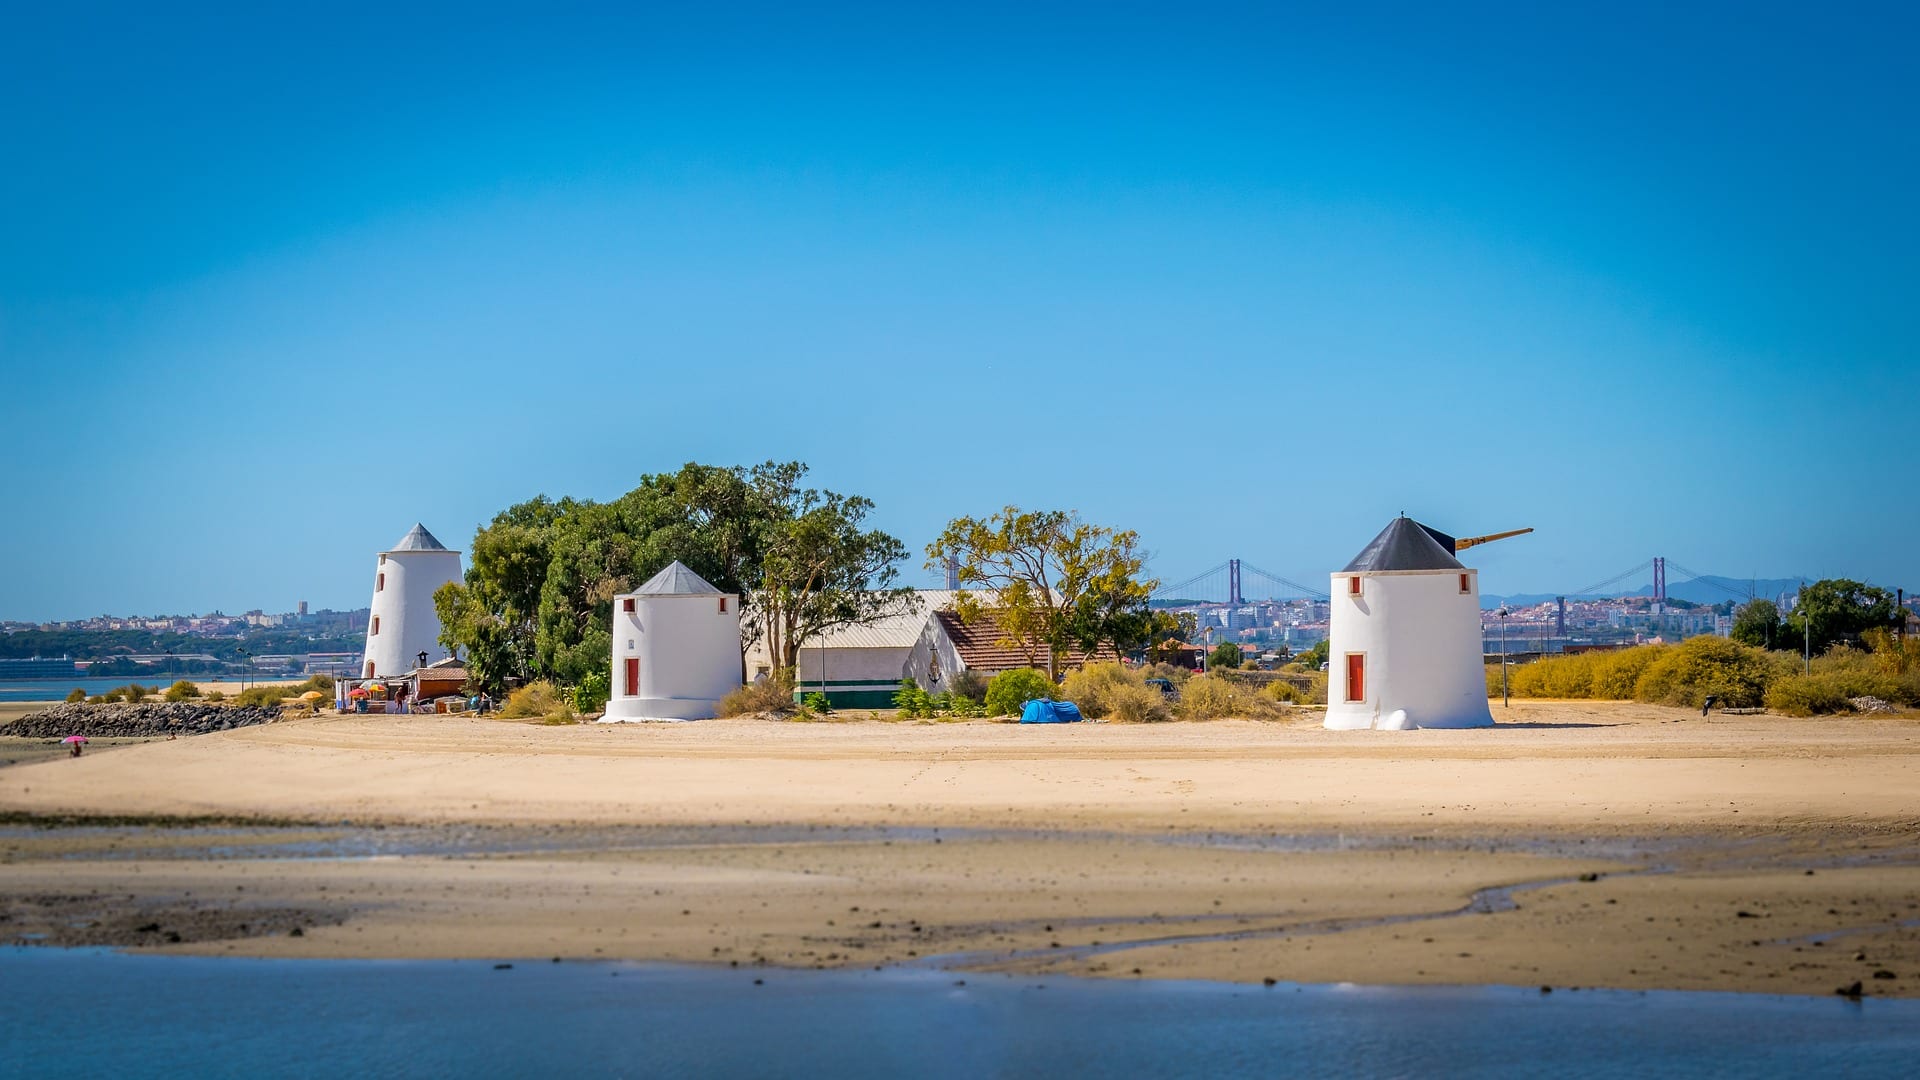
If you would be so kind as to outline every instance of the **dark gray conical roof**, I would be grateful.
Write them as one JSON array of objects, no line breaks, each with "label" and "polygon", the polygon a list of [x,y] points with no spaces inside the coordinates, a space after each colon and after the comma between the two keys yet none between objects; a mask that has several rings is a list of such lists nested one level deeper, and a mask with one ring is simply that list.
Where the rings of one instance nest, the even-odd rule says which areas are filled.
[{"label": "dark gray conical roof", "polygon": [[1378,571],[1437,570],[1460,570],[1465,568],[1453,555],[1452,539],[1411,519],[1402,516],[1393,520],[1343,569],[1343,573]]},{"label": "dark gray conical roof", "polygon": [[676,560],[634,591],[636,595],[718,595],[720,591],[683,564]]},{"label": "dark gray conical roof", "polygon": [[449,550],[420,523],[416,523],[414,527],[397,543],[388,551],[392,552],[407,551],[445,551]]}]

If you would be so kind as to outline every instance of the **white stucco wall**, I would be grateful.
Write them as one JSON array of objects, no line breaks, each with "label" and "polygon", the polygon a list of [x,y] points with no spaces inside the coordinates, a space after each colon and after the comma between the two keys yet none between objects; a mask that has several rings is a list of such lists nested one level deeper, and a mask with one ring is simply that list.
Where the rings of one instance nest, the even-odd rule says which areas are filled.
[{"label": "white stucco wall", "polygon": [[[927,619],[918,641],[906,658],[906,677],[911,678],[929,692],[951,690],[951,678],[964,668],[956,646],[937,618],[930,615]],[[938,677],[934,677],[936,656]]]},{"label": "white stucco wall", "polygon": [[[365,677],[370,662],[377,677],[397,676],[417,666],[419,653],[426,652],[430,663],[448,657],[448,650],[439,642],[440,624],[433,603],[433,594],[441,585],[461,579],[461,553],[444,550],[416,550],[383,553],[377,561],[365,653],[358,674]],[[379,633],[373,633],[376,619]]]},{"label": "white stucco wall", "polygon": [[[1332,575],[1328,705],[1324,724],[1330,729],[1456,728],[1490,726],[1493,722],[1487,699],[1481,636],[1477,572],[1471,570],[1389,571]],[[1364,700],[1346,702],[1348,654],[1366,654]],[[1361,578],[1361,595],[1349,595],[1349,578]],[[1460,574],[1468,574],[1469,590],[1460,592]]]},{"label": "white stucco wall", "polygon": [[[715,716],[719,699],[742,684],[739,597],[728,594],[654,595],[628,594],[614,597],[612,628],[612,694],[603,720],[609,721],[702,719]],[[638,694],[626,694],[626,659],[639,658]],[[633,613],[623,610],[627,599],[635,600]]]}]

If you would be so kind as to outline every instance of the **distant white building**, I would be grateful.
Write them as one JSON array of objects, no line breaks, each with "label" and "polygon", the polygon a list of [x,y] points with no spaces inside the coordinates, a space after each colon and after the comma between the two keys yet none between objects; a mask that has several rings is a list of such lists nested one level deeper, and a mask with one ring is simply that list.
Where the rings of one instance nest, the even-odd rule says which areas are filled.
[{"label": "distant white building", "polygon": [[365,678],[396,677],[421,665],[420,653],[426,654],[426,663],[449,656],[439,639],[440,625],[432,595],[441,585],[461,579],[461,553],[447,549],[418,522],[391,550],[379,552],[361,675]]},{"label": "distant white building", "polygon": [[714,717],[721,697],[741,685],[740,598],[722,592],[676,560],[632,593],[615,596],[612,620],[612,692],[602,721],[687,720]]},{"label": "distant white building", "polygon": [[1477,573],[1455,559],[1453,539],[1403,516],[1390,523],[1347,567],[1331,576],[1329,703],[1323,725],[1331,729],[1467,728],[1493,725],[1485,683]]}]

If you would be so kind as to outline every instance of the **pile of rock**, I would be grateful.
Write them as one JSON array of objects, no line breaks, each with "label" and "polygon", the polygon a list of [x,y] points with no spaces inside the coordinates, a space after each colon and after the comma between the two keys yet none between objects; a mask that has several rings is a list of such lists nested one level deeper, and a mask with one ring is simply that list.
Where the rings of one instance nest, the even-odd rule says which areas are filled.
[{"label": "pile of rock", "polygon": [[25,737],[58,738],[76,734],[92,737],[147,737],[198,734],[260,724],[275,720],[281,711],[279,706],[230,706],[199,702],[110,704],[67,703],[27,715],[12,723],[0,727],[0,734]]},{"label": "pile of rock", "polygon": [[1871,696],[1862,696],[1849,699],[1851,704],[1856,712],[1869,714],[1876,713],[1892,713],[1897,711],[1892,704],[1882,699]]}]

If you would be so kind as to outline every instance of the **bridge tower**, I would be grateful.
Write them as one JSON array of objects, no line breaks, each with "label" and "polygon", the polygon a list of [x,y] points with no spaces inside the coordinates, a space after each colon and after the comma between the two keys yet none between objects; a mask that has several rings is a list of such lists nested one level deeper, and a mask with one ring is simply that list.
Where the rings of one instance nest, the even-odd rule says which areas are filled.
[{"label": "bridge tower", "polygon": [[1663,613],[1667,602],[1666,579],[1666,559],[1662,557],[1656,557],[1652,560],[1653,584],[1652,582],[1654,613]]},{"label": "bridge tower", "polygon": [[1566,634],[1566,596],[1560,596],[1555,599],[1557,603],[1555,637],[1565,638]]},{"label": "bridge tower", "polygon": [[1241,584],[1241,559],[1234,558],[1229,560],[1229,592],[1228,603],[1237,606],[1243,603]]}]

